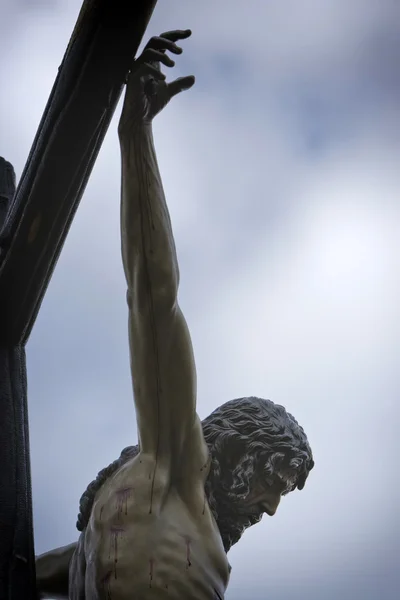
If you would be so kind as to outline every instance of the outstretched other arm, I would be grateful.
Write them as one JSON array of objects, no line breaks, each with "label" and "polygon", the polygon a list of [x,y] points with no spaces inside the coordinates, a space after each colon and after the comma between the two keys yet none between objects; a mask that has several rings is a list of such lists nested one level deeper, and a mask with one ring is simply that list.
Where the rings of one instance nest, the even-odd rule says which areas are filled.
[{"label": "outstretched other arm", "polygon": [[67,600],[69,596],[68,586],[70,562],[77,547],[77,542],[65,546],[55,549],[40,555],[36,557],[36,572],[37,592],[39,598],[60,599]]},{"label": "outstretched other arm", "polygon": [[179,270],[171,223],[156,158],[152,133],[152,119],[168,102],[173,95],[194,85],[194,77],[186,77],[168,84],[159,68],[159,62],[172,67],[174,62],[165,54],[166,49],[180,55],[181,50],[174,42],[190,35],[189,31],[167,33],[152,39],[135,65],[128,82],[119,128],[122,164],[121,232],[123,264],[128,287],[129,331],[132,376],[141,453],[155,459],[156,468],[163,467],[170,471],[182,458],[183,450],[197,456],[200,465],[207,453],[196,411],[196,374],[191,341],[187,325],[178,303]]}]

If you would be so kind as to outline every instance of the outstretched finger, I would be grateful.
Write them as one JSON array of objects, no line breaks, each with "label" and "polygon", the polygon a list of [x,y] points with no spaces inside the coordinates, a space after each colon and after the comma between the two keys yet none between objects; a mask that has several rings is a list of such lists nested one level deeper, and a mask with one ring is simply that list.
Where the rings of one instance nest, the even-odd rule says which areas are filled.
[{"label": "outstretched finger", "polygon": [[165,32],[160,35],[160,37],[175,42],[179,40],[186,39],[191,36],[192,32],[190,29],[186,29],[188,30],[176,30]]},{"label": "outstretched finger", "polygon": [[195,76],[185,76],[187,77],[182,77],[175,80],[168,84],[169,95],[171,98],[182,91],[190,89],[194,85],[195,81]]},{"label": "outstretched finger", "polygon": [[183,49],[176,45],[172,40],[158,36],[160,37],[154,36],[156,37],[151,38],[147,45],[146,44],[145,50],[152,48],[164,52],[167,50],[175,54],[181,54]]},{"label": "outstretched finger", "polygon": [[146,63],[151,62],[161,62],[167,66],[172,67],[176,64],[171,58],[162,51],[151,48],[146,48],[143,52],[140,58],[140,62]]}]

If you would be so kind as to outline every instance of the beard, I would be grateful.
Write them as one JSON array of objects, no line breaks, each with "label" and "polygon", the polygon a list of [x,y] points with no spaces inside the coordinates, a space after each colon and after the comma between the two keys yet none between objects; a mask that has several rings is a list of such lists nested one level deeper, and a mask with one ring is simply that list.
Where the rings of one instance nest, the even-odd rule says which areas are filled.
[{"label": "beard", "polygon": [[238,542],[246,529],[260,522],[264,514],[259,510],[250,511],[249,509],[246,510],[238,506],[232,499],[227,502],[216,502],[216,520],[222,539],[225,551],[228,552],[233,545]]}]

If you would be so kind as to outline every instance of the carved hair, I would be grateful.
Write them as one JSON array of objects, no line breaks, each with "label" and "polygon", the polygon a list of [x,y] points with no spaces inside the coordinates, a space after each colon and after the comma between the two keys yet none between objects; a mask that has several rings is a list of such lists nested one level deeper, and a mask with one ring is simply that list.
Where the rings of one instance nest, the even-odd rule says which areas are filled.
[{"label": "carved hair", "polygon": [[[262,514],[245,514],[239,503],[248,495],[252,481],[256,472],[264,477],[267,483],[277,476],[287,483],[285,494],[297,488],[303,489],[309,472],[314,465],[311,449],[304,431],[293,417],[281,406],[271,401],[253,397],[232,400],[224,404],[211,413],[202,423],[205,440],[209,448],[211,457],[211,469],[205,485],[206,496],[220,531],[226,552],[239,540],[245,529],[261,519]],[[77,525],[78,531],[83,531],[88,522],[96,494],[106,480],[124,464],[138,453],[138,446],[129,446],[122,451],[120,457],[100,472],[81,497]]]}]

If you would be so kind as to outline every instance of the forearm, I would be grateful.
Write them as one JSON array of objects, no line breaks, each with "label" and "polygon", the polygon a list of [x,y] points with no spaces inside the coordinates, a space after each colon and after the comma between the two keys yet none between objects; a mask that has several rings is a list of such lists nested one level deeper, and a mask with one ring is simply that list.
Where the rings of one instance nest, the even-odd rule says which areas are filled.
[{"label": "forearm", "polygon": [[129,289],[134,292],[136,279],[146,277],[154,292],[160,291],[175,294],[178,286],[179,273],[175,246],[169,213],[165,198],[154,146],[151,125],[137,126],[129,135],[120,134],[122,169],[121,218],[121,234],[123,263]]},{"label": "forearm", "polygon": [[77,542],[67,546],[61,547],[40,555],[36,559],[36,575],[38,596],[41,598],[63,598],[67,599],[69,597],[68,590],[69,567],[73,555],[77,546]]}]

